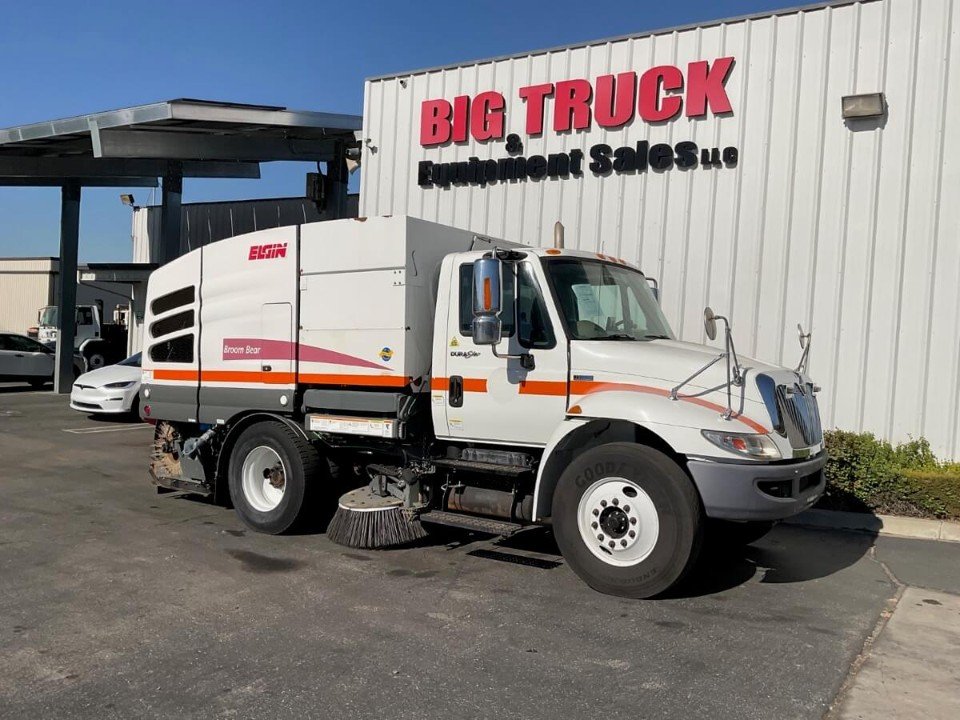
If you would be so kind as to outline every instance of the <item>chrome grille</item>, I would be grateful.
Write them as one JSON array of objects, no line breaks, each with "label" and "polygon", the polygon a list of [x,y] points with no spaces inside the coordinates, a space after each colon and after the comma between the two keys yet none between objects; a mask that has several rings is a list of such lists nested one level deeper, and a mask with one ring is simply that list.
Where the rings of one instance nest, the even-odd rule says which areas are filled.
[{"label": "chrome grille", "polygon": [[822,431],[817,400],[810,384],[795,383],[791,385],[778,385],[776,389],[777,405],[781,422],[777,429],[788,438],[793,448],[806,447],[820,443],[822,439]]}]

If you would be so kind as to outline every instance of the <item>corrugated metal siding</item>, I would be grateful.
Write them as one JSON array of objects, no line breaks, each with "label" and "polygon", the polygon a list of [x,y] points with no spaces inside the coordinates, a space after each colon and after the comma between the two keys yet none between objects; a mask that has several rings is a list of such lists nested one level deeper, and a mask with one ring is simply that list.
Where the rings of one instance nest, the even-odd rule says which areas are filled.
[{"label": "corrugated metal siding", "polygon": [[[26,334],[28,328],[36,326],[39,308],[57,303],[59,296],[58,280],[59,270],[59,260],[55,258],[2,258],[0,262],[0,329]],[[78,283],[76,301],[77,305],[101,303],[107,321],[112,323],[113,311],[117,305],[127,305],[130,294],[130,286],[117,283],[100,283],[96,284]]]},{"label": "corrugated metal siding", "polygon": [[[869,430],[894,440],[925,435],[942,456],[960,455],[960,246],[960,166],[954,161],[960,148],[960,0],[876,0],[634,38],[368,82],[365,97],[361,215],[408,214],[531,244],[550,244],[555,220],[565,223],[568,245],[629,258],[661,280],[665,310],[681,338],[704,342],[700,316],[706,303],[731,318],[741,352],[792,366],[799,357],[795,323],[814,330],[811,371],[823,386],[825,426]],[[616,147],[642,140],[672,143],[690,138],[701,146],[740,147],[737,169],[649,172],[599,178],[586,171],[582,178],[423,189],[416,184],[416,164],[424,158],[437,162],[506,156],[501,142],[421,149],[418,136],[420,102],[496,88],[507,98],[507,131],[524,137],[524,155],[583,149],[601,141]],[[734,115],[647,125],[636,119],[624,129],[526,137],[518,88],[535,83],[634,70],[731,55],[738,59],[727,84]],[[843,94],[885,91],[890,112],[882,122],[845,126],[839,111]]]},{"label": "corrugated metal siding", "polygon": [[[260,230],[326,220],[328,216],[318,210],[314,202],[305,198],[271,198],[267,199],[208,203],[190,203],[182,206],[181,239],[181,254],[218,240]],[[148,206],[134,209],[132,222],[133,262],[153,262],[159,255],[160,223],[160,206]],[[353,217],[357,216],[358,200],[357,195],[349,195],[347,205],[347,215]]]},{"label": "corrugated metal siding", "polygon": [[0,329],[25,334],[28,328],[37,324],[38,310],[52,301],[54,275],[52,271],[56,261],[49,258],[0,259]]}]

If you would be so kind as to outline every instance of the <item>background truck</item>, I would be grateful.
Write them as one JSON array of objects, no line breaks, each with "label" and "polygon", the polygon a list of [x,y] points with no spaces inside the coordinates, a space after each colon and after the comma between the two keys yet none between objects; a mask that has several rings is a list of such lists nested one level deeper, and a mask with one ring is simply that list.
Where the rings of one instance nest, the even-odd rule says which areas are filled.
[{"label": "background truck", "polygon": [[[85,371],[96,369],[119,361],[127,356],[127,308],[118,305],[111,322],[105,322],[102,306],[98,304],[76,305],[76,318],[74,347],[77,354],[83,361]],[[55,348],[58,336],[58,306],[46,306],[39,309],[36,336],[39,342],[51,348]]]},{"label": "background truck", "polygon": [[[256,232],[204,246],[153,272],[148,285],[141,414],[157,425],[150,473],[158,487],[229,498],[244,523],[261,532],[281,533],[303,519],[312,499],[324,497],[335,476],[356,488],[341,497],[327,535],[354,547],[380,547],[408,542],[438,523],[503,535],[532,524],[551,524],[563,556],[574,571],[599,591],[632,597],[654,597],[680,582],[693,566],[706,531],[749,543],[780,520],[808,507],[822,494],[824,454],[815,387],[800,366],[792,371],[736,356],[728,325],[723,349],[676,341],[644,274],[620,259],[579,250],[524,247],[404,216],[332,221]],[[720,318],[706,311],[707,335],[713,338]]]}]

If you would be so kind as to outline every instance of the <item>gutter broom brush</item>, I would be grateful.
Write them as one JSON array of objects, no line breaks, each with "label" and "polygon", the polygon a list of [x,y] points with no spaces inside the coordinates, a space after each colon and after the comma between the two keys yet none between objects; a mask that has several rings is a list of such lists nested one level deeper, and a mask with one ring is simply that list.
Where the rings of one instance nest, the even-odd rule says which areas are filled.
[{"label": "gutter broom brush", "polygon": [[372,549],[404,545],[425,537],[427,533],[412,513],[404,508],[402,501],[391,496],[381,497],[372,492],[368,486],[345,493],[339,500],[339,506],[327,529],[327,537],[337,544],[360,549]]}]

